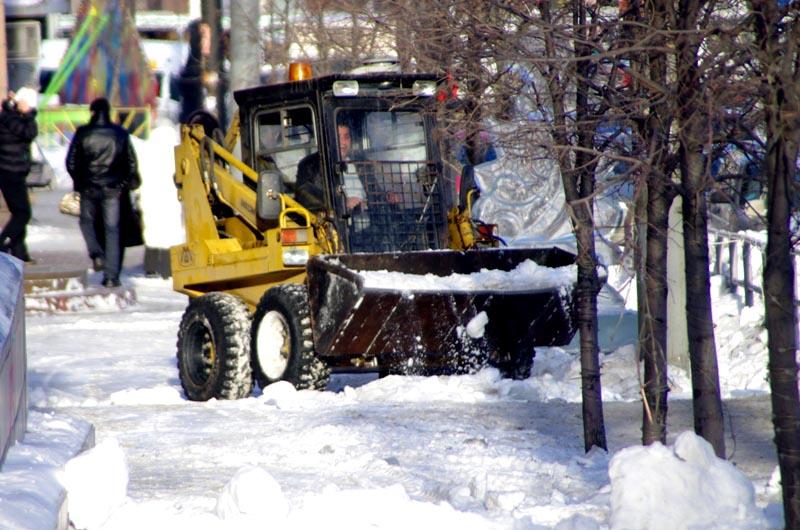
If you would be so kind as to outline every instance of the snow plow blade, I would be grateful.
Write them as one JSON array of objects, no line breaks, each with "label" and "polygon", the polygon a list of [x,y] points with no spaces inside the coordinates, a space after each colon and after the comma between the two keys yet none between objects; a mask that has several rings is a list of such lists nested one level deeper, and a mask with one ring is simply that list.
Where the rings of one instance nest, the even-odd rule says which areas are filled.
[{"label": "snow plow blade", "polygon": [[[466,275],[483,271],[511,271],[528,259],[539,267],[556,268],[574,265],[576,255],[556,247],[526,249],[517,248],[468,251],[435,251],[315,256],[307,266],[309,295],[315,345],[318,354],[333,365],[337,359],[359,355],[381,357],[389,356],[424,357],[429,365],[446,366],[456,354],[467,346],[511,356],[521,352],[532,354],[534,346],[565,345],[575,334],[574,277],[565,285],[539,285],[534,281],[529,285],[512,287],[440,288],[434,278],[433,287],[420,288],[402,276],[393,283],[377,285],[367,277],[375,270],[424,276],[430,274],[443,277],[455,274]],[[482,334],[468,333],[468,325],[482,312],[486,313]]]}]

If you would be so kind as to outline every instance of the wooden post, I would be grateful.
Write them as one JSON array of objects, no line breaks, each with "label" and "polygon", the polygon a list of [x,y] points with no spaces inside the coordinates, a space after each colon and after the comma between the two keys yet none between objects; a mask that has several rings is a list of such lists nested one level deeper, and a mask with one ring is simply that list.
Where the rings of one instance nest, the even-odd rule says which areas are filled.
[{"label": "wooden post", "polygon": [[[211,48],[207,63],[207,70],[218,73],[218,80],[216,90],[217,117],[225,130],[227,128],[228,114],[225,99],[225,95],[227,91],[224,70],[224,50],[222,44],[222,11],[221,0],[201,0],[201,6],[202,20],[209,25],[211,32]],[[239,0],[231,3],[236,4]]]},{"label": "wooden post", "polygon": [[745,298],[745,305],[752,308],[754,302],[751,272],[750,254],[751,248],[749,241],[745,240],[743,241],[742,256]]},{"label": "wooden post", "polygon": [[729,264],[729,269],[728,273],[727,284],[728,288],[731,293],[735,294],[737,290],[736,281],[736,244],[735,240],[731,239],[728,244]]}]

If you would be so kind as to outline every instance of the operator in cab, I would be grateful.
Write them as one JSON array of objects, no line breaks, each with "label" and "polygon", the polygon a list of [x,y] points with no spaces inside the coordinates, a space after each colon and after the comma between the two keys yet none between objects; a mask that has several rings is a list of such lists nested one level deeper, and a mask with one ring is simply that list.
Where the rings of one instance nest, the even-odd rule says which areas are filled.
[{"label": "operator in cab", "polygon": [[[365,190],[360,178],[352,164],[346,163],[354,158],[352,151],[352,137],[350,127],[346,122],[338,122],[337,127],[337,134],[339,161],[343,166],[343,187],[346,198],[346,210],[351,217],[353,229],[357,232],[366,229],[369,225],[369,218],[367,212],[367,198]],[[315,152],[300,160],[297,171],[295,196],[298,201],[311,211],[320,211],[326,209],[324,194],[324,185],[319,152]]]}]

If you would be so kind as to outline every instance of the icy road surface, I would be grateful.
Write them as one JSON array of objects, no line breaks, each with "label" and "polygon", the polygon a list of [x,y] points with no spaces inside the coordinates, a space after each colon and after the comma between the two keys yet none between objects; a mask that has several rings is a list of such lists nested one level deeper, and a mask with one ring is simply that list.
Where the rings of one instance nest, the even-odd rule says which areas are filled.
[{"label": "icy road surface", "polygon": [[[128,501],[109,522],[108,529],[146,523],[147,512],[176,518],[169,524],[216,528],[220,521],[213,512],[221,491],[242,466],[259,465],[275,477],[291,507],[301,506],[309,493],[321,493],[332,485],[342,490],[377,490],[401,485],[411,499],[438,506],[444,501],[467,516],[480,528],[513,528],[517,519],[551,525],[579,513],[602,521],[607,517],[609,498],[608,464],[611,456],[601,452],[584,456],[579,403],[550,398],[556,365],[570,362],[571,356],[557,349],[540,351],[536,375],[527,381],[502,380],[491,368],[473,376],[435,378],[335,376],[327,392],[297,391],[285,384],[272,385],[266,392],[241,401],[196,403],[183,400],[175,365],[176,333],[186,298],[171,292],[169,281],[130,276],[139,298],[139,305],[120,311],[28,317],[29,384],[31,406],[87,420],[96,426],[98,444],[116,438],[124,452],[129,472]],[[775,464],[769,420],[767,397],[727,402],[727,411],[739,437],[736,445],[728,441],[732,459],[755,483],[761,496]],[[637,402],[612,402],[605,405],[610,451],[640,443],[641,405]],[[670,438],[691,427],[691,402],[670,401]],[[623,363],[608,366],[609,375],[634,371]],[[625,398],[625,385],[616,382],[610,390]],[[580,381],[567,378],[558,384],[578,387]]]}]

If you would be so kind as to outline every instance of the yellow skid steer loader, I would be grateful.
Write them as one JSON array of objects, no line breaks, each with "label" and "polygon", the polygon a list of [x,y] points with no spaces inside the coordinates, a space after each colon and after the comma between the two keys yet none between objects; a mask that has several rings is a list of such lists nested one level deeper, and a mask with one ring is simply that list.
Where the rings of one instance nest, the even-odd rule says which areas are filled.
[{"label": "yellow skid steer loader", "polygon": [[324,389],[332,370],[375,370],[385,374],[459,374],[491,364],[511,378],[529,376],[535,346],[568,344],[574,334],[574,281],[464,286],[458,279],[480,278],[481,270],[512,276],[519,266],[565,271],[574,266],[575,255],[559,248],[495,248],[470,227],[469,205],[456,205],[454,179],[445,172],[436,139],[436,76],[421,74],[376,73],[354,75],[338,74],[236,91],[239,113],[225,138],[210,115],[201,114],[182,127],[180,144],[175,148],[175,183],[183,206],[186,242],[170,249],[174,289],[191,297],[178,331],[178,368],[183,389],[190,400],[233,399],[249,396],[255,381],[262,386],[285,379],[299,388]]}]

